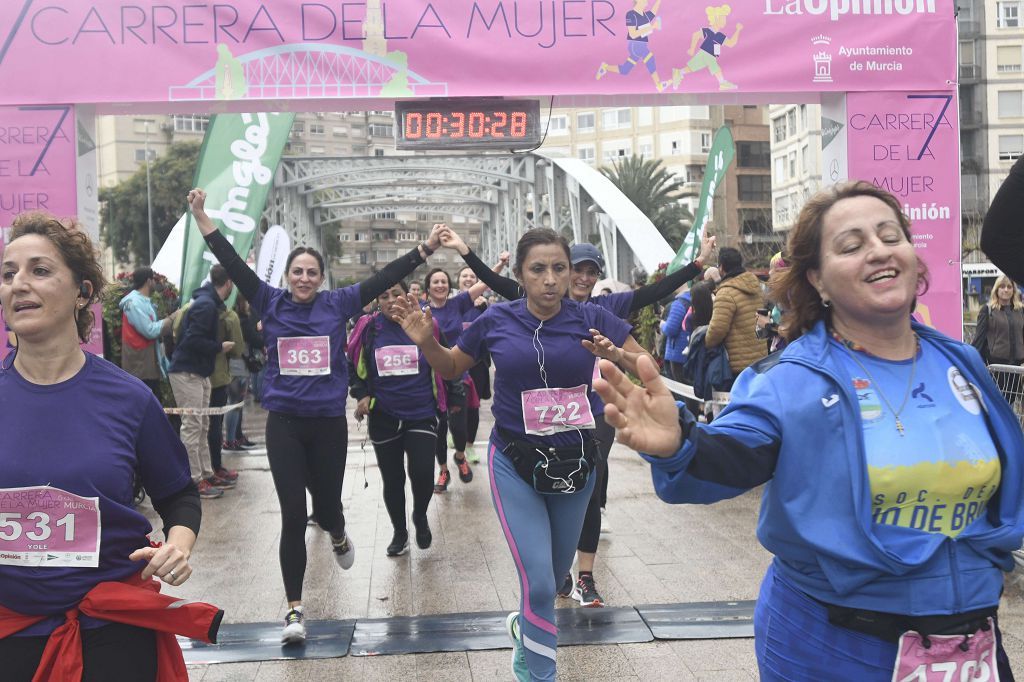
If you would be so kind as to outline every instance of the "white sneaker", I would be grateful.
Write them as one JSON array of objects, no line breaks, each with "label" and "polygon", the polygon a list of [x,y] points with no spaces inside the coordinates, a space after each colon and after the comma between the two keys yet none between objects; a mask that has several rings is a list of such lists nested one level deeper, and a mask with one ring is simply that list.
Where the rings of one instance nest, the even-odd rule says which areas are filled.
[{"label": "white sneaker", "polygon": [[332,539],[333,551],[335,560],[342,569],[347,570],[351,568],[354,563],[355,553],[354,544],[346,532],[344,537],[339,540]]},{"label": "white sneaker", "polygon": [[293,608],[286,614],[285,621],[285,625],[282,631],[281,640],[282,644],[293,644],[305,642],[306,637],[306,631],[303,620],[304,620],[302,611]]}]

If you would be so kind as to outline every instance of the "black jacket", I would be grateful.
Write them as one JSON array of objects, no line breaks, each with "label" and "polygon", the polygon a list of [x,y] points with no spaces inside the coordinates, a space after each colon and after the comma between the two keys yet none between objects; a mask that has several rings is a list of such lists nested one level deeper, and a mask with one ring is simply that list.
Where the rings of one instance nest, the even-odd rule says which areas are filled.
[{"label": "black jacket", "polygon": [[215,358],[222,351],[222,345],[217,336],[217,327],[220,311],[226,307],[216,292],[212,283],[207,283],[193,292],[193,299],[182,321],[182,330],[170,362],[169,373],[186,372],[197,374],[203,377],[209,377],[214,371]]}]

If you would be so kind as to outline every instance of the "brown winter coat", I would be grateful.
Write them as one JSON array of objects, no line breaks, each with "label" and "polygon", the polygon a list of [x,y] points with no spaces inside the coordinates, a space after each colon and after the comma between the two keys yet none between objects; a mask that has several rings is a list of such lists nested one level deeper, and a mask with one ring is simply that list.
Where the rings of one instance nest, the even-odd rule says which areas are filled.
[{"label": "brown winter coat", "polygon": [[729,358],[729,364],[735,375],[767,354],[765,341],[757,338],[755,334],[756,320],[756,311],[764,305],[760,282],[755,275],[749,272],[743,272],[733,277],[728,277],[721,282],[716,289],[711,321],[705,339],[705,345],[709,348],[717,346],[724,342]]}]

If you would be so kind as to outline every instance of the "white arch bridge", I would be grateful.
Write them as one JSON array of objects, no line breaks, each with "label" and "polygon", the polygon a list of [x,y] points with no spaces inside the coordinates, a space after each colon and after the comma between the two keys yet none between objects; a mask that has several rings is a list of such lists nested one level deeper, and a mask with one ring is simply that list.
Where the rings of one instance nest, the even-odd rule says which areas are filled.
[{"label": "white arch bridge", "polygon": [[268,224],[281,224],[288,232],[293,244],[313,246],[323,251],[323,226],[389,211],[411,212],[462,217],[482,223],[480,258],[493,263],[502,250],[511,250],[522,233],[537,226],[552,227],[574,242],[598,241],[607,260],[607,276],[623,280],[637,264],[649,272],[673,257],[673,251],[648,218],[605,177],[582,161],[532,153],[443,156],[431,155],[372,157],[285,157],[280,164],[264,215]]}]

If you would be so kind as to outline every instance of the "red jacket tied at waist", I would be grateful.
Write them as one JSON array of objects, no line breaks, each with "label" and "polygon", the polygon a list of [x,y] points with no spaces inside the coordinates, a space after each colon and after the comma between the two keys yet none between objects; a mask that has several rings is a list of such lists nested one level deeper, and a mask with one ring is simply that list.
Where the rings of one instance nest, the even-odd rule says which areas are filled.
[{"label": "red jacket tied at waist", "polygon": [[[146,628],[156,631],[157,665],[157,682],[188,682],[188,676],[182,653],[175,634],[207,642],[214,642],[224,612],[210,604],[185,600],[160,594],[161,584],[156,580],[143,580],[135,576],[122,582],[102,582],[89,591],[78,605],[66,612],[67,620],[51,634],[32,682],[80,682],[83,670],[82,647],[78,617],[82,613],[94,618]],[[47,617],[22,615],[0,605],[0,639],[10,636]]]}]

